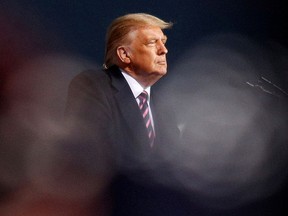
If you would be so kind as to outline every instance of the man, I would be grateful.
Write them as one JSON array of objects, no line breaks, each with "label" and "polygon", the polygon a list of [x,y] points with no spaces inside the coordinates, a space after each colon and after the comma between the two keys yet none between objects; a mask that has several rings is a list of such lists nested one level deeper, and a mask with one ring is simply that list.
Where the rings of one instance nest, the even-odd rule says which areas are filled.
[{"label": "man", "polygon": [[161,30],[172,27],[172,23],[166,22],[152,15],[141,13],[125,15],[114,20],[107,31],[104,71],[85,71],[72,80],[69,91],[67,113],[71,120],[73,135],[77,134],[75,140],[81,140],[82,145],[93,146],[90,152],[97,160],[93,162],[99,176],[109,179],[112,175],[111,188],[114,200],[114,215],[184,215],[178,212],[183,209],[172,210],[170,206],[177,205],[172,199],[177,199],[175,194],[169,190],[164,189],[155,185],[150,175],[150,168],[157,170],[158,165],[164,166],[159,160],[157,151],[170,143],[177,144],[174,139],[178,137],[178,130],[172,116],[167,114],[163,107],[157,105],[157,101],[152,94],[151,86],[167,73],[167,66],[166,55],[168,51],[165,45],[168,37]]}]

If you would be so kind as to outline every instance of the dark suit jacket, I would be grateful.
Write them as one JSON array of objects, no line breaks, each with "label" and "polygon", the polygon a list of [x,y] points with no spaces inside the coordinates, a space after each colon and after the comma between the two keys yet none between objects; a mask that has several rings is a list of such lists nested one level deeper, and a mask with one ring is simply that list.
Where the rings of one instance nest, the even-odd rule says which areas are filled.
[{"label": "dark suit jacket", "polygon": [[145,125],[136,101],[128,84],[120,71],[117,67],[113,67],[106,71],[87,71],[80,74],[72,80],[69,90],[67,113],[70,120],[75,127],[75,131],[84,145],[90,145],[94,146],[94,151],[99,153],[94,155],[101,158],[98,163],[100,171],[107,170],[115,170],[115,174],[111,186],[114,201],[114,211],[113,215],[167,215],[187,215],[186,201],[180,193],[169,188],[156,183],[150,176],[164,168],[168,168],[161,157],[161,149],[170,147],[177,144],[178,130],[172,114],[167,112],[165,107],[160,105],[157,100],[157,96],[151,89],[151,107],[155,124],[156,140],[152,150],[149,146]]}]

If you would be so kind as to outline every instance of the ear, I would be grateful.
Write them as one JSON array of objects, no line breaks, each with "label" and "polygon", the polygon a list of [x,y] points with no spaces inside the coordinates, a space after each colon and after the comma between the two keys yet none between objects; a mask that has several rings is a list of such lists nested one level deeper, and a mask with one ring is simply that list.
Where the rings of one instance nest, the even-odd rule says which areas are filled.
[{"label": "ear", "polygon": [[119,58],[121,61],[122,62],[128,64],[131,62],[129,54],[127,51],[127,48],[123,46],[121,46],[117,48],[117,54]]}]

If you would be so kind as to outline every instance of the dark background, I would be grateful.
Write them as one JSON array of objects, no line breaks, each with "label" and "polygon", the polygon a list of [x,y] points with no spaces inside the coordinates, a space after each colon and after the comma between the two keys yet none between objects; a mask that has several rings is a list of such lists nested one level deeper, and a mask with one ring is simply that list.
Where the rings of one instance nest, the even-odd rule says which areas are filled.
[{"label": "dark background", "polygon": [[[54,0],[47,1],[19,0],[14,0],[8,1],[2,0],[0,4],[1,15],[4,17],[4,22],[8,22],[15,33],[23,35],[22,39],[26,41],[18,46],[19,50],[27,48],[27,46],[50,50],[54,50],[62,52],[70,52],[74,54],[83,56],[102,65],[103,58],[104,42],[106,28],[113,19],[123,14],[135,12],[144,12],[153,14],[167,21],[171,21],[175,24],[172,31],[167,32],[169,39],[168,44],[170,65],[180,58],[182,53],[200,39],[205,36],[217,33],[240,33],[259,40],[271,40],[279,42],[284,45],[287,45],[287,32],[286,34],[287,25],[285,21],[287,16],[286,8],[283,1],[277,0],[250,0],[192,0],[188,1],[182,0],[174,1],[170,0],[146,1],[93,1],[89,0],[73,1],[64,0],[60,1]],[[6,33],[2,29],[1,35]]]},{"label": "dark background", "polygon": [[[260,44],[271,40],[287,50],[288,44],[287,35],[287,8],[284,1],[276,0],[161,0],[121,0],[117,1],[107,0],[103,1],[87,0],[0,0],[0,139],[0,166],[1,170],[0,187],[0,194],[8,188],[16,188],[25,178],[26,167],[23,167],[25,157],[26,147],[35,141],[35,128],[26,127],[32,125],[39,130],[43,129],[42,121],[46,114],[42,109],[49,107],[48,117],[55,117],[56,113],[50,114],[51,110],[61,110],[64,104],[68,82],[71,77],[90,65],[102,65],[103,61],[106,27],[117,17],[128,13],[141,12],[149,13],[163,19],[174,23],[173,28],[165,32],[168,36],[167,46],[169,50],[168,56],[169,68],[174,68],[186,52],[204,38],[210,35],[232,33],[246,36]],[[287,183],[271,197],[252,204],[242,211],[237,209],[226,215],[277,215],[284,215],[287,208]],[[235,44],[238,50],[243,51],[247,47]],[[82,67],[77,64],[87,60],[89,64]],[[246,214],[251,209],[256,209],[254,214]],[[41,58],[46,55],[56,57],[48,59]],[[9,135],[3,143],[2,134]],[[8,180],[2,172],[8,170]],[[58,77],[58,72],[65,73],[64,77]],[[17,119],[20,112],[21,119]],[[24,110],[20,105],[25,105]],[[40,107],[41,112],[37,116]],[[32,61],[32,66],[28,63]],[[29,113],[25,113],[28,109]]]}]

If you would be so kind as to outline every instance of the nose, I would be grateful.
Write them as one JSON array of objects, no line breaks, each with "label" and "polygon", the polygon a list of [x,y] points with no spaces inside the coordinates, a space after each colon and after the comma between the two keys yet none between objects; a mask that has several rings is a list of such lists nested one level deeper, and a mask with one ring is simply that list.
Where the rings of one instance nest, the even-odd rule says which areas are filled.
[{"label": "nose", "polygon": [[159,41],[158,45],[157,46],[157,50],[159,55],[163,54],[167,54],[168,52],[168,50],[165,45],[162,41]]}]

